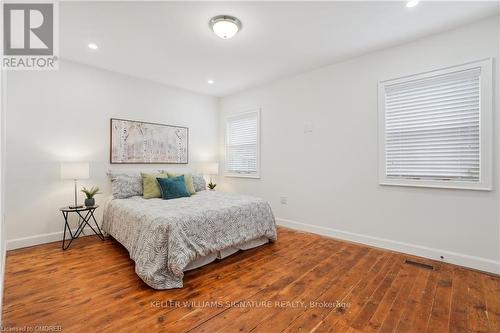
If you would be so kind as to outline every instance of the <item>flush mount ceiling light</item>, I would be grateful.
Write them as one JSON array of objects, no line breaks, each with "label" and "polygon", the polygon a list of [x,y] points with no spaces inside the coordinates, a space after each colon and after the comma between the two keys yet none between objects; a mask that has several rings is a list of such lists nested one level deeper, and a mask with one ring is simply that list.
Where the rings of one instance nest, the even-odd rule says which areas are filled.
[{"label": "flush mount ceiling light", "polygon": [[411,8],[417,6],[419,2],[419,0],[411,0],[407,2],[406,7]]},{"label": "flush mount ceiling light", "polygon": [[209,21],[209,25],[216,35],[223,39],[228,39],[233,37],[241,28],[241,21],[235,17],[227,15],[219,15],[214,17]]},{"label": "flush mount ceiling light", "polygon": [[216,82],[214,80],[210,79],[206,82],[209,84],[213,84]]},{"label": "flush mount ceiling light", "polygon": [[89,48],[93,50],[97,50],[98,48],[98,46],[94,43],[90,43],[88,44],[88,48]]}]

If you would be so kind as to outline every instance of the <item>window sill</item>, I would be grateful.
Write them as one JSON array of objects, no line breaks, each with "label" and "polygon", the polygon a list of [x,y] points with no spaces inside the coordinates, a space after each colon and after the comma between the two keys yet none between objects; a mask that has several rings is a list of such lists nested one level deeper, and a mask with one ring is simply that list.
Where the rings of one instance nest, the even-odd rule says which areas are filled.
[{"label": "window sill", "polygon": [[256,179],[260,179],[260,175],[258,174],[243,174],[228,173],[224,174],[224,177],[241,178],[247,178]]},{"label": "window sill", "polygon": [[433,188],[450,189],[470,190],[487,191],[491,191],[493,187],[489,184],[486,184],[479,182],[454,181],[428,180],[397,179],[384,179],[379,181],[379,185],[386,186],[392,186],[415,187]]}]

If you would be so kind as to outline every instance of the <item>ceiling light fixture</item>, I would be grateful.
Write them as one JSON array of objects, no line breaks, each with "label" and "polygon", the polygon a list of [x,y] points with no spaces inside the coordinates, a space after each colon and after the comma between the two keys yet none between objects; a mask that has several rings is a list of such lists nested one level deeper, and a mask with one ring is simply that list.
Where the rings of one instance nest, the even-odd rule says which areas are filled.
[{"label": "ceiling light fixture", "polygon": [[210,79],[206,82],[209,84],[214,84],[215,82],[215,81]]},{"label": "ceiling light fixture", "polygon": [[89,42],[88,47],[93,50],[97,50],[98,48],[98,46],[94,43],[90,43]]},{"label": "ceiling light fixture", "polygon": [[420,1],[418,0],[411,0],[407,2],[406,7],[411,8],[417,6]]},{"label": "ceiling light fixture", "polygon": [[209,21],[209,25],[216,35],[223,39],[228,39],[233,37],[241,28],[241,21],[235,17],[226,15],[219,15],[214,17]]}]

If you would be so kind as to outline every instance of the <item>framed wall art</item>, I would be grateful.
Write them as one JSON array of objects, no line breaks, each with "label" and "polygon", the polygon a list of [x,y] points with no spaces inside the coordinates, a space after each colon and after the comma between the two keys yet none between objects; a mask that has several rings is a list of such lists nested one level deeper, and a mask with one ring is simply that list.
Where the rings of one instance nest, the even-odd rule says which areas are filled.
[{"label": "framed wall art", "polygon": [[188,164],[188,145],[189,129],[185,127],[146,122],[112,118],[110,121],[110,164],[161,164],[165,163],[174,164]]}]

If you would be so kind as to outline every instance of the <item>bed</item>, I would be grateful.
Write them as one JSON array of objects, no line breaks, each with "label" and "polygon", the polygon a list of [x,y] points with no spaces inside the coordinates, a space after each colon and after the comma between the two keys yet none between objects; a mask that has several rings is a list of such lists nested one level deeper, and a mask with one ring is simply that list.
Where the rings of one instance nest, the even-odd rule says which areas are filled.
[{"label": "bed", "polygon": [[154,199],[144,199],[140,196],[110,200],[104,207],[102,229],[114,238],[126,248],[135,264],[135,272],[146,284],[156,289],[164,289],[179,288],[183,286],[184,271],[195,268],[231,254],[241,249],[245,250],[277,239],[275,219],[270,206],[265,200],[250,196],[212,191],[201,191],[190,197],[170,200]]}]

